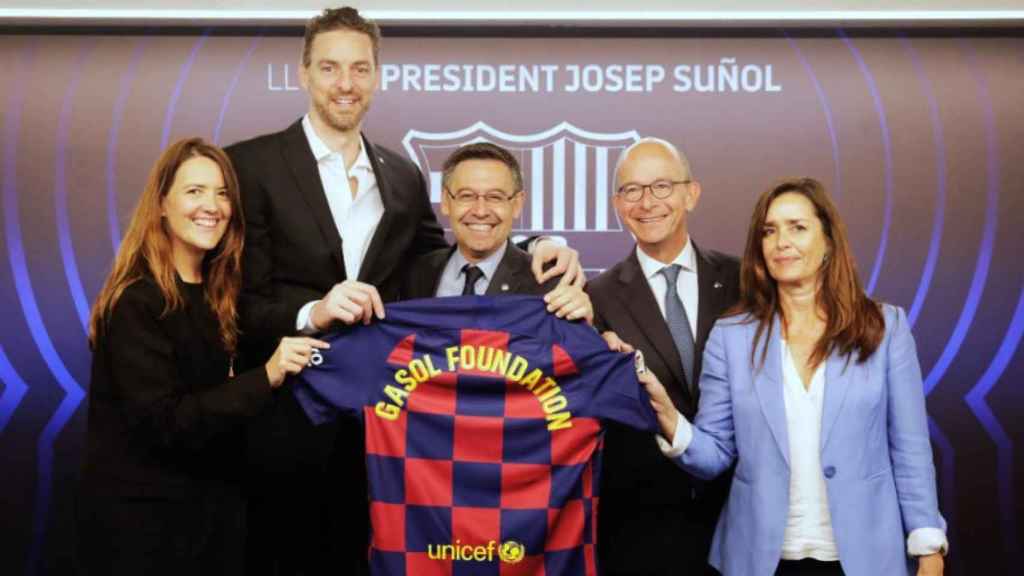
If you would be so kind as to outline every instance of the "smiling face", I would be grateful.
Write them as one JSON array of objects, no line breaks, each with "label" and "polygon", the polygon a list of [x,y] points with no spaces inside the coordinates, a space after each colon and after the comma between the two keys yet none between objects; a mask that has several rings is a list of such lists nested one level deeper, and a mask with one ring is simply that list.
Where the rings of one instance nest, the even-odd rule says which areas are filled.
[{"label": "smiling face", "polygon": [[460,250],[467,261],[476,262],[485,258],[501,247],[509,237],[513,222],[520,214],[524,203],[523,194],[518,193],[511,169],[500,161],[489,159],[473,159],[463,161],[456,165],[450,176],[448,184],[442,199],[441,212],[450,218],[452,230]]},{"label": "smiling face", "polygon": [[799,192],[787,192],[776,197],[769,205],[762,230],[762,252],[769,275],[780,285],[800,286],[815,282],[830,250],[830,243],[812,202]]},{"label": "smiling face", "polygon": [[167,193],[161,201],[161,214],[165,223],[165,229],[170,239],[175,266],[183,277],[192,277],[199,269],[206,252],[215,248],[223,237],[232,215],[231,203],[220,167],[215,161],[204,156],[194,156],[182,163],[176,172]]},{"label": "smiling face", "polygon": [[309,115],[317,128],[347,133],[359,130],[363,119],[370,106],[379,79],[376,66],[371,38],[365,33],[344,29],[318,33],[311,43],[309,65],[299,67],[299,78],[301,86],[309,93],[310,103]]},{"label": "smiling face", "polygon": [[[647,188],[639,200],[630,202],[620,193],[613,194],[613,203],[620,219],[631,231],[641,249],[650,256],[662,262],[671,262],[683,249],[687,240],[686,215],[695,208],[700,195],[700,185],[694,181],[688,183],[674,184],[671,193],[664,199],[655,198],[651,190]],[[616,179],[618,191],[629,185],[648,186],[658,181],[681,182],[691,179],[679,158],[670,150],[661,144],[650,142],[634,147],[620,165]]]}]

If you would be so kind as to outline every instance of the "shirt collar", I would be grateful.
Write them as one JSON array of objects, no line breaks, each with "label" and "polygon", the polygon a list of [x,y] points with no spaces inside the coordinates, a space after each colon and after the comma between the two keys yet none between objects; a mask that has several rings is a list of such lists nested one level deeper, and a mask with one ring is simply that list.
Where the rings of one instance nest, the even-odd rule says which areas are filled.
[{"label": "shirt collar", "polygon": [[680,264],[683,270],[696,273],[696,254],[689,236],[683,249],[671,263],[667,264],[661,262],[648,255],[637,244],[636,253],[641,267],[646,278],[650,279],[658,275],[662,269],[671,264]]},{"label": "shirt collar", "polygon": [[[489,281],[492,279],[497,267],[505,255],[508,243],[506,241],[493,253],[475,264],[483,273],[485,278]],[[453,253],[452,259],[457,276],[461,274],[462,267],[469,263],[463,255],[460,249],[456,247]]]},{"label": "shirt collar", "polygon": [[[327,145],[319,136],[316,132],[312,124],[308,114],[302,118],[302,127],[314,157],[318,163],[335,153]],[[360,150],[356,160],[351,170],[362,169],[372,170],[363,140],[360,134],[359,143]]]}]

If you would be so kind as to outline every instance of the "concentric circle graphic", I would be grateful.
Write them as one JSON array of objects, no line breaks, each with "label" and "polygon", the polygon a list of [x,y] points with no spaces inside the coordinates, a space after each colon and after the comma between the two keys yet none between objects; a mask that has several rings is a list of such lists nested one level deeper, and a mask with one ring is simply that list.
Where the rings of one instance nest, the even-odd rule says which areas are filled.
[{"label": "concentric circle graphic", "polygon": [[[624,257],[632,245],[608,202],[617,151],[612,135],[658,136],[674,142],[688,155],[705,191],[689,223],[697,245],[737,253],[743,245],[753,200],[773,179],[806,174],[826,182],[844,216],[866,288],[873,296],[907,308],[921,363],[943,511],[953,546],[946,573],[1008,573],[1020,546],[1017,511],[1024,498],[1018,448],[1024,441],[1024,361],[1020,349],[1024,329],[1024,191],[1023,117],[1017,100],[1024,91],[1024,39],[1017,30],[998,35],[859,34],[853,30],[787,31],[776,37],[762,34],[647,38],[519,38],[398,37],[385,39],[385,86],[376,94],[367,124],[367,138],[402,153],[405,134],[422,134],[419,160],[429,183],[448,143],[429,139],[479,124],[520,139],[525,176],[536,196],[523,232],[563,236],[579,250],[587,268],[605,269]],[[0,294],[5,328],[0,333],[0,451],[6,464],[4,517],[16,518],[3,538],[17,548],[9,573],[59,573],[71,563],[65,536],[85,429],[89,357],[86,336],[90,307],[115,254],[135,200],[159,151],[175,138],[195,134],[222,145],[282,129],[305,113],[308,103],[295,78],[299,39],[264,30],[246,35],[199,28],[185,35],[28,34],[0,37],[4,63],[0,196]],[[556,67],[549,86],[449,90],[427,81],[430,66]],[[662,66],[665,79],[649,90],[566,90],[569,67],[629,65]],[[728,73],[731,65],[770,70],[779,90],[729,90],[727,81],[679,89],[677,66]],[[995,490],[976,490],[984,481]]]}]

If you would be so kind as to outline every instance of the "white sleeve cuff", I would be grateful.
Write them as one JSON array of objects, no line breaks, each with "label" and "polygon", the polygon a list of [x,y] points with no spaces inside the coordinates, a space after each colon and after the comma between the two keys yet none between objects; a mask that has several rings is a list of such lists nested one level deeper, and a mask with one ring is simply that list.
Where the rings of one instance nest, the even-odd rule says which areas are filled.
[{"label": "white sleeve cuff", "polygon": [[671,445],[660,435],[656,436],[659,447],[665,456],[671,458],[675,458],[682,454],[687,448],[691,442],[693,437],[692,426],[681,414],[677,413],[677,420],[676,431]]},{"label": "white sleeve cuff", "polygon": [[907,539],[907,551],[909,556],[922,556],[936,553],[940,553],[944,555],[948,552],[948,542],[945,534],[941,529],[933,527],[922,527],[911,531]]},{"label": "white sleeve cuff", "polygon": [[299,310],[296,320],[296,330],[300,333],[306,335],[311,335],[317,332],[310,320],[312,307],[319,301],[314,300],[307,303]]}]

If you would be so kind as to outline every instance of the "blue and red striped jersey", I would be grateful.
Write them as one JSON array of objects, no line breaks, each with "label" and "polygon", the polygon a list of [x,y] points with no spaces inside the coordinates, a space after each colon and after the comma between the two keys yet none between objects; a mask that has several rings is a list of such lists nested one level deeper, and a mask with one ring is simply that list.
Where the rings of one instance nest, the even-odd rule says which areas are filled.
[{"label": "blue and red striped jersey", "polygon": [[363,418],[373,534],[369,556],[373,574],[424,576],[436,574],[597,575],[595,548],[602,422],[610,420],[653,432],[658,428],[652,407],[636,378],[632,356],[609,351],[603,339],[588,325],[563,321],[546,312],[542,298],[525,296],[470,297],[415,300],[386,306],[386,320],[342,330],[327,337],[332,347],[317,354],[295,382],[295,393],[309,416],[318,423],[335,417],[339,411],[360,414]]}]

